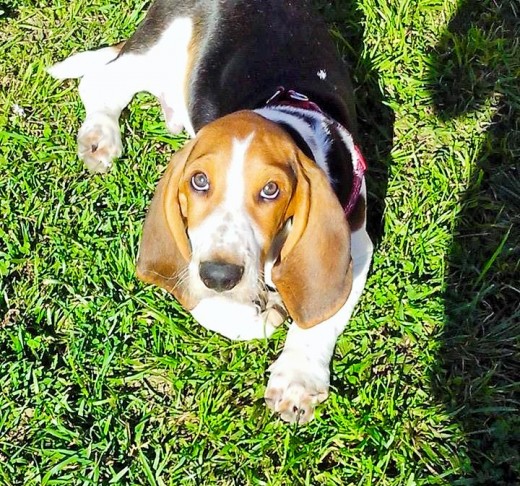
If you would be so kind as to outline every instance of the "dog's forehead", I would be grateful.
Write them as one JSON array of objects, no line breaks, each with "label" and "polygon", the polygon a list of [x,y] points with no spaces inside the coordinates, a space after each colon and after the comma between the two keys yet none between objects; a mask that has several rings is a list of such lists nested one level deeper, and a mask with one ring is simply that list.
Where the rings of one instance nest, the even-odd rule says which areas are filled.
[{"label": "dog's forehead", "polygon": [[235,141],[250,139],[247,156],[264,162],[275,161],[287,161],[294,158],[296,147],[289,135],[277,124],[251,111],[241,111],[221,118],[202,128],[197,136],[197,142],[192,154],[193,159],[205,154],[212,154],[223,156],[232,152]]}]

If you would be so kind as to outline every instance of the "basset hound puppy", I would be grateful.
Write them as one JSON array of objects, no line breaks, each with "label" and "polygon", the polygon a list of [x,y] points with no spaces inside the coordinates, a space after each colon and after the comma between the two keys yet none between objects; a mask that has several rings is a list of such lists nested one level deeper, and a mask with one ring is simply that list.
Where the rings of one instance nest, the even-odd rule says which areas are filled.
[{"label": "basset hound puppy", "polygon": [[78,134],[79,155],[91,171],[105,172],[122,151],[118,117],[137,91],[147,91],[159,98],[168,129],[176,134],[184,127],[193,139],[174,155],[156,190],[145,220],[137,267],[138,278],[166,289],[206,328],[233,339],[268,338],[288,316],[292,320],[283,351],[271,367],[265,397],[268,406],[288,422],[305,423],[313,417],[315,406],[328,397],[330,364],[336,341],[348,322],[363,289],[374,249],[365,229],[366,206],[365,163],[358,148],[353,97],[348,75],[323,22],[317,17],[307,1],[251,0],[155,0],[138,29],[127,41],[116,46],[76,54],[48,69],[56,79],[82,77],[79,89],[87,114]]}]

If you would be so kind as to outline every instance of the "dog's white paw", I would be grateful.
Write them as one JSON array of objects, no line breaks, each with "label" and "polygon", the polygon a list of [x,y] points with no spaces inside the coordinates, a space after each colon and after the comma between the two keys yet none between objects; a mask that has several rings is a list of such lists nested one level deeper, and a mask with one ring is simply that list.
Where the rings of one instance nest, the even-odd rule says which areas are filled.
[{"label": "dog's white paw", "polygon": [[269,369],[271,373],[264,396],[267,406],[281,417],[286,422],[302,424],[309,422],[314,416],[315,407],[328,397],[329,379],[329,369],[319,362],[294,353],[284,352]]},{"label": "dog's white paw", "polygon": [[122,147],[120,130],[117,119],[101,113],[97,113],[87,117],[80,129],[78,133],[78,155],[82,159],[89,170],[93,172],[103,173],[107,171],[112,164],[112,160],[120,156],[122,152]]},{"label": "dog's white paw", "polygon": [[278,292],[269,291],[266,295],[265,309],[260,313],[260,317],[263,322],[265,322],[274,328],[278,327],[287,319],[288,315],[287,311]]},{"label": "dog's white paw", "polygon": [[261,312],[260,317],[260,321],[265,323],[273,328],[279,327],[287,318],[287,313],[283,307],[273,306]]}]

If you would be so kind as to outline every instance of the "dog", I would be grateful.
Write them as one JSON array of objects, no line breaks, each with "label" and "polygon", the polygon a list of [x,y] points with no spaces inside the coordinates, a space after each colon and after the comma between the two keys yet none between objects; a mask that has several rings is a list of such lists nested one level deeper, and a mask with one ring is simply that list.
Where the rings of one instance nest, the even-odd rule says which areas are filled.
[{"label": "dog", "polygon": [[366,230],[366,165],[359,149],[353,95],[347,69],[339,57],[325,25],[307,1],[253,0],[155,0],[132,37],[120,44],[74,55],[48,69],[57,79],[82,78],[78,89],[87,114],[78,134],[78,155],[92,172],[105,172],[122,152],[119,115],[137,92],[148,91],[159,99],[168,130],[177,134],[184,128],[193,139],[174,155],[159,183],[145,219],[137,265],[137,277],[171,292],[202,326],[232,339],[243,340],[268,337],[290,316],[291,321],[283,351],[269,369],[270,375],[265,393],[266,404],[286,422],[303,424],[313,418],[316,405],[325,400],[329,394],[330,364],[337,338],[345,327],[364,288],[374,249]]}]

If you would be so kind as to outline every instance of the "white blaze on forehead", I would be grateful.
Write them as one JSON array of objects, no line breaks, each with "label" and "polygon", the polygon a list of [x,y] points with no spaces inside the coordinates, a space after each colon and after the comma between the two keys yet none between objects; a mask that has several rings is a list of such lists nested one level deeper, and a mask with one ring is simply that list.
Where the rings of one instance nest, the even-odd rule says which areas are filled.
[{"label": "white blaze on forehead", "polygon": [[227,209],[234,210],[244,207],[245,181],[245,168],[246,154],[250,146],[255,133],[253,131],[246,139],[233,139],[231,158],[226,181],[226,195],[222,205]]},{"label": "white blaze on forehead", "polygon": [[205,261],[211,261],[224,255],[233,263],[244,265],[244,274],[238,285],[229,292],[233,299],[239,302],[246,302],[250,303],[258,297],[258,281],[260,274],[259,264],[260,252],[263,241],[247,211],[245,202],[246,194],[246,161],[249,148],[254,137],[254,131],[243,139],[233,138],[229,164],[226,169],[225,177],[224,198],[198,226],[188,228],[188,233],[192,246],[192,259],[189,266],[190,286],[193,294],[202,298],[214,295],[213,291],[207,289],[201,280],[199,274],[199,263]]}]

